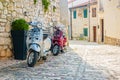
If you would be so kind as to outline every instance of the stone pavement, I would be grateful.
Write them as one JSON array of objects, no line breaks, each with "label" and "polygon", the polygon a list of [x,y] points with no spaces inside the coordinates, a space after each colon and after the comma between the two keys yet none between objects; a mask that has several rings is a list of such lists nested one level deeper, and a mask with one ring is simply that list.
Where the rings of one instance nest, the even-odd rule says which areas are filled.
[{"label": "stone pavement", "polygon": [[2,60],[0,60],[0,69],[2,69],[2,68],[14,65],[19,64],[25,62],[25,61],[20,60],[8,59],[10,60],[6,59],[8,60],[4,59]]},{"label": "stone pavement", "polygon": [[82,60],[80,64],[79,69],[77,73],[78,74],[76,80],[120,80],[120,47],[107,45],[99,45],[95,43],[91,43],[83,41],[79,42],[81,41],[71,41],[71,45],[70,46],[74,51],[75,52],[82,58]]},{"label": "stone pavement", "polygon": [[[48,57],[47,61],[44,62],[42,61],[38,63],[37,64],[34,68],[31,68],[27,66],[26,61],[14,61],[16,60],[11,61],[7,61],[4,63],[3,64],[0,60],[0,66],[2,65],[3,67],[1,67],[0,68],[0,80],[120,80],[120,47],[118,47],[107,45],[99,45],[95,43],[90,43],[82,41],[70,41],[70,47],[66,53],[65,54],[61,54],[58,56],[51,56],[53,55],[48,56]],[[7,63],[7,67],[6,65]],[[3,66],[4,64],[5,66]],[[13,64],[10,64],[11,63]]]}]

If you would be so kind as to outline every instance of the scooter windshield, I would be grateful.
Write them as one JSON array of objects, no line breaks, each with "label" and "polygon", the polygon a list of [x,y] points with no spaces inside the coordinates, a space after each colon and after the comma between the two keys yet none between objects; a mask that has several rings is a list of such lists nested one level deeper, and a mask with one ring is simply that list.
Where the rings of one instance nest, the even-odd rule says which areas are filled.
[{"label": "scooter windshield", "polygon": [[38,28],[34,28],[29,31],[30,36],[36,35],[40,35],[40,29]]}]

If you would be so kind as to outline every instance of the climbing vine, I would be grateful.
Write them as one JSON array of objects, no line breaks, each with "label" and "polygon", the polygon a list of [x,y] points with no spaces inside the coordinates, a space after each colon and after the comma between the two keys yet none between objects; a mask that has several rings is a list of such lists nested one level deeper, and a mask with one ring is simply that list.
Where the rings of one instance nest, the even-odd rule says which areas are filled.
[{"label": "climbing vine", "polygon": [[55,12],[56,8],[57,7],[53,6],[53,12]]},{"label": "climbing vine", "polygon": [[37,0],[34,0],[34,4],[38,3],[37,2]]},{"label": "climbing vine", "polygon": [[42,4],[44,8],[44,12],[47,12],[49,8],[50,2],[49,0],[42,0]]}]

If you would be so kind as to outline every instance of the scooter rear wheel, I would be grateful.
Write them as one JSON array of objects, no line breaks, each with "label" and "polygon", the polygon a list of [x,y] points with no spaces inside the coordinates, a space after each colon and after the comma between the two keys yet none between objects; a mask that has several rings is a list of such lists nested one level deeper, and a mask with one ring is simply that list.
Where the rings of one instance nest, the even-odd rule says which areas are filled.
[{"label": "scooter rear wheel", "polygon": [[60,51],[60,47],[58,45],[54,45],[52,51],[53,55],[56,56],[58,55]]},{"label": "scooter rear wheel", "polygon": [[34,67],[37,62],[38,54],[36,51],[30,51],[30,52],[27,59],[27,63],[29,67]]}]

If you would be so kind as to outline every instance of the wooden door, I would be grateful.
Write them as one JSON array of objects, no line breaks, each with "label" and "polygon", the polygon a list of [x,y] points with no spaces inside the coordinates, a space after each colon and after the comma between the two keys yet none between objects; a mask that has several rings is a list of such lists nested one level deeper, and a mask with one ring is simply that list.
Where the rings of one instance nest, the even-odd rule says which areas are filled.
[{"label": "wooden door", "polygon": [[93,29],[93,41],[96,42],[96,26],[94,26]]},{"label": "wooden door", "polygon": [[101,33],[102,37],[101,41],[104,42],[104,19],[101,19]]}]

